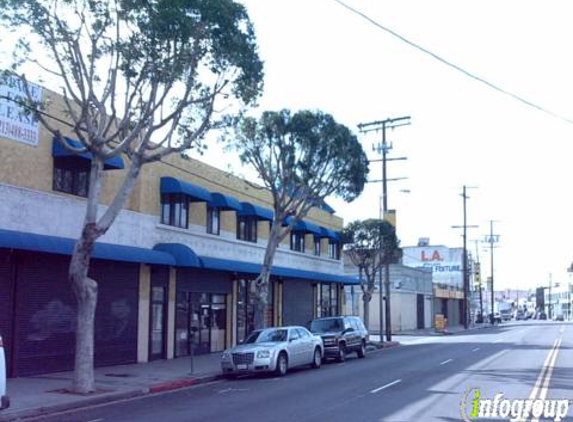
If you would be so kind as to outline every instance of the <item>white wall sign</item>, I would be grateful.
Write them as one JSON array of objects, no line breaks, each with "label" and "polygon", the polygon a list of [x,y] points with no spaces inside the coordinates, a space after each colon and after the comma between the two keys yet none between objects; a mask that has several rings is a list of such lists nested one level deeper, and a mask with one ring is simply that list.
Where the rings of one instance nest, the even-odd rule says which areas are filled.
[{"label": "white wall sign", "polygon": [[[39,132],[39,124],[36,118],[31,114],[26,112],[25,108],[20,105],[15,101],[26,98],[26,91],[24,83],[21,79],[13,77],[9,77],[0,79],[0,136],[29,145],[35,146],[38,144]],[[28,83],[28,88],[30,92],[32,99],[39,102],[42,97],[42,88],[34,84]]]},{"label": "white wall sign", "polygon": [[453,285],[458,285],[462,283],[463,248],[449,248],[442,246],[429,246],[427,247],[407,247],[403,248],[403,264],[407,266],[420,268],[431,268],[433,273],[433,281],[436,283],[441,283]]}]

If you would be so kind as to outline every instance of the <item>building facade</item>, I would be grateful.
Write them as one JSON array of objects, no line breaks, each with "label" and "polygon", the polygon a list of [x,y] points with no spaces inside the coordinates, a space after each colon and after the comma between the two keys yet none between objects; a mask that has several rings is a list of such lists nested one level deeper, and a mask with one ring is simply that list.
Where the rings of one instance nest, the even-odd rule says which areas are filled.
[{"label": "building facade", "polygon": [[[433,319],[434,311],[432,273],[429,269],[408,267],[400,264],[390,264],[390,275],[391,326],[393,334],[411,330],[429,328],[433,327]],[[362,291],[360,285],[346,285],[345,313],[349,315],[358,315],[364,318],[364,307]],[[369,306],[369,330],[377,334],[380,330],[380,298],[379,293],[380,273],[378,272],[376,284]],[[346,272],[349,276],[358,277],[358,269],[346,259]],[[382,312],[385,316],[385,297],[383,297]]]},{"label": "building facade", "polygon": [[457,325],[462,322],[460,317],[463,315],[463,279],[462,274],[463,248],[450,248],[440,245],[436,246],[424,245],[425,246],[404,247],[402,261],[403,265],[416,268],[425,268],[430,270],[432,274],[434,297],[434,315],[439,314],[443,315],[447,320],[449,325]]},{"label": "building facade", "polygon": [[[218,352],[242,340],[253,328],[254,302],[254,281],[260,270],[273,216],[271,194],[239,178],[194,159],[173,155],[143,168],[134,191],[112,227],[96,244],[89,275],[100,284],[96,314],[95,353],[96,365],[110,365],[180,357],[190,354]],[[89,153],[71,154],[41,126],[7,100],[0,100],[0,327],[7,354],[9,375],[13,377],[71,369],[73,363],[76,305],[67,277],[69,259],[84,218],[91,157]],[[343,274],[338,233],[344,223],[328,207],[312,209],[305,221],[299,222],[278,249],[272,270],[267,323],[272,325],[305,324],[315,317],[341,313],[344,300],[344,284],[354,282]],[[102,196],[101,213],[110,202],[124,176],[127,159],[119,157],[107,161]],[[73,137],[64,117],[57,113],[61,98],[48,90],[39,88],[39,97],[50,100],[49,112],[61,120],[53,122],[66,136]],[[1,86],[0,91],[8,96],[23,95],[19,86]]]}]

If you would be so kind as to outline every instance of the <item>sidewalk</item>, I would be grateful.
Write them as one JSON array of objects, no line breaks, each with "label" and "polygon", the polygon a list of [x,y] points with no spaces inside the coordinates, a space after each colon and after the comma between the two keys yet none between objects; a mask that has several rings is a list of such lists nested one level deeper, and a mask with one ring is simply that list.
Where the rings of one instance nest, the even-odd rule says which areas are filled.
[{"label": "sidewalk", "polygon": [[[97,392],[87,396],[76,395],[65,391],[71,386],[72,372],[63,372],[27,377],[8,379],[7,392],[11,399],[11,407],[0,412],[0,422],[11,421],[109,402],[188,387],[194,385],[214,381],[221,378],[220,353],[195,356],[193,360],[194,373],[191,373],[191,361],[189,357],[166,360],[159,360],[145,363],[96,368],[95,373]],[[372,343],[367,350],[400,346],[398,342],[394,342]]]},{"label": "sidewalk", "polygon": [[194,370],[191,375],[190,357],[186,357],[169,360],[161,360],[145,363],[96,368],[95,372],[97,392],[88,396],[75,395],[65,392],[71,386],[72,372],[63,372],[27,377],[8,379],[7,392],[11,399],[11,407],[0,413],[0,422],[9,421],[76,408],[185,387],[215,380],[220,378],[220,353],[194,356]]}]

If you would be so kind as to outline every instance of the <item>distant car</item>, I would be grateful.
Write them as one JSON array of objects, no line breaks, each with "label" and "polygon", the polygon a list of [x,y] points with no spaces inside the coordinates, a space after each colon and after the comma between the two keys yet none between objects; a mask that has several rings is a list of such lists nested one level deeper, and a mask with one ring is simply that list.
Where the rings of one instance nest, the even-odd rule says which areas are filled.
[{"label": "distant car", "polygon": [[556,321],[564,321],[564,316],[561,314],[559,314],[555,316],[554,319]]},{"label": "distant car", "polygon": [[491,312],[488,316],[490,323],[496,324],[501,324],[502,320],[502,319],[501,315],[497,312],[495,312],[492,316]]},{"label": "distant car", "polygon": [[323,355],[323,344],[321,338],[310,333],[306,328],[297,326],[277,327],[254,331],[240,344],[224,351],[221,356],[221,364],[223,375],[229,378],[233,378],[240,374],[267,372],[273,372],[279,376],[284,376],[290,368],[307,365],[317,368],[321,366]]},{"label": "distant car", "polygon": [[315,319],[310,324],[310,331],[314,334],[320,335],[324,343],[325,357],[330,357],[335,358],[339,361],[344,361],[348,353],[356,352],[359,358],[365,358],[366,346],[369,340],[369,334],[361,319],[355,316],[337,316]]},{"label": "distant car", "polygon": [[5,356],[2,337],[0,335],[0,410],[7,409],[10,405],[10,400],[6,393],[6,365]]}]

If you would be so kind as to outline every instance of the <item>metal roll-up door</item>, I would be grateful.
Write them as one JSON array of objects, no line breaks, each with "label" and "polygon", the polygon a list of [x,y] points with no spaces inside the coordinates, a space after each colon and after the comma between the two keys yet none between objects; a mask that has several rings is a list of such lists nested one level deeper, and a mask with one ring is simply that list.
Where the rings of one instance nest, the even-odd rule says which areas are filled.
[{"label": "metal roll-up door", "polygon": [[6,358],[7,375],[12,377],[12,355],[13,343],[12,339],[13,335],[12,331],[14,303],[13,291],[14,285],[14,253],[7,250],[0,250],[0,333],[3,339]]},{"label": "metal roll-up door", "polygon": [[313,286],[310,281],[294,280],[285,280],[283,286],[283,325],[299,325],[306,326],[313,318],[314,312],[313,305]]},{"label": "metal roll-up door", "polygon": [[[68,269],[70,257],[48,254],[21,252],[19,256],[17,272],[18,294],[17,336],[18,340],[17,376],[25,376],[73,369],[74,359],[77,306],[75,297],[68,281]],[[137,362],[137,326],[139,271],[139,264],[110,261],[91,260],[90,276],[98,282],[98,298],[95,323],[95,366],[102,366]]]},{"label": "metal roll-up door", "polygon": [[17,376],[24,376],[73,369],[75,335],[76,311],[75,299],[67,280],[69,257],[31,252],[19,252],[17,270],[17,300],[16,335],[18,343],[17,366]]},{"label": "metal roll-up door", "polygon": [[90,276],[97,281],[99,286],[95,325],[95,366],[102,366],[133,363],[137,362],[137,334],[138,312],[139,264],[110,261],[93,260],[91,265]]}]

